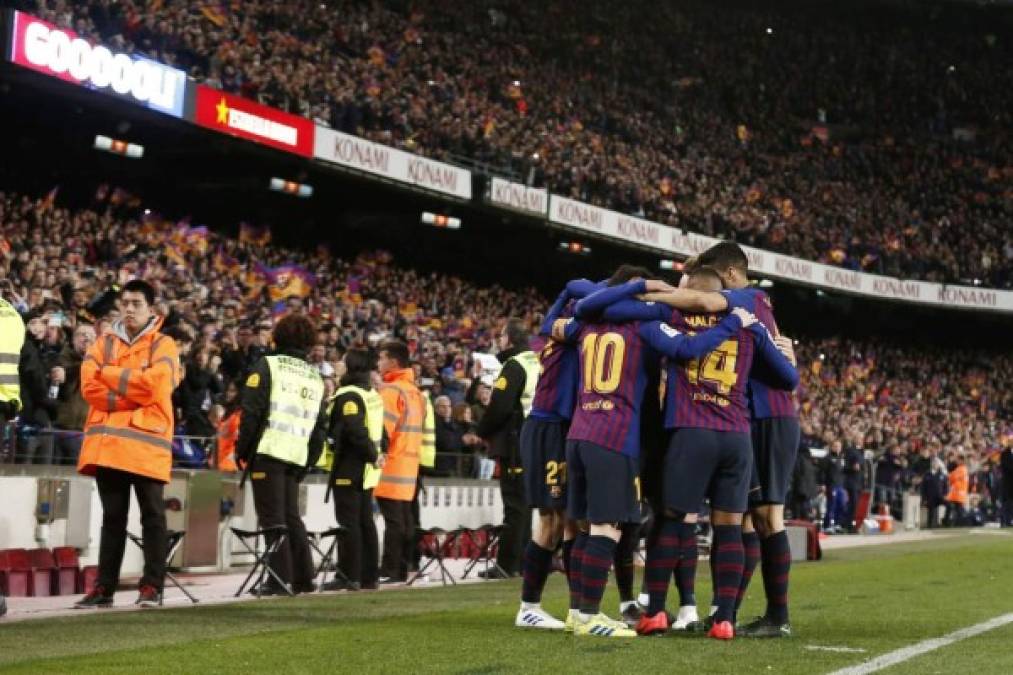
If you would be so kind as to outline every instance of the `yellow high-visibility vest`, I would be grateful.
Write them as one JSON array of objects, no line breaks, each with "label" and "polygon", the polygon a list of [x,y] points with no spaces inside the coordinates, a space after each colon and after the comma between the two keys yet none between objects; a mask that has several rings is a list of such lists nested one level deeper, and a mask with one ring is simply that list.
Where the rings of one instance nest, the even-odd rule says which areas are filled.
[{"label": "yellow high-visibility vest", "polygon": [[270,402],[267,423],[257,448],[257,454],[269,456],[287,463],[304,466],[307,460],[309,440],[318,418],[325,386],[318,371],[302,359],[285,355],[266,356],[271,378]]},{"label": "yellow high-visibility vest", "polygon": [[22,319],[14,307],[4,299],[0,297],[0,402],[14,402],[15,408],[19,410],[21,406],[19,377],[18,370],[21,350],[25,339],[25,325]]}]

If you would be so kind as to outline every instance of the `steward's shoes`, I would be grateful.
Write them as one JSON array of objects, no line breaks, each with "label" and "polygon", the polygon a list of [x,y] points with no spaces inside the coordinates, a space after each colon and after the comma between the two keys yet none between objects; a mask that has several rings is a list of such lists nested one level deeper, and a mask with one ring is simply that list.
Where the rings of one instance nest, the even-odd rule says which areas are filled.
[{"label": "steward's shoes", "polygon": [[637,636],[636,631],[627,627],[624,623],[612,619],[603,613],[600,613],[590,618],[587,622],[583,622],[578,619],[575,626],[575,635],[580,636],[588,636],[614,638],[632,638]]},{"label": "steward's shoes", "polygon": [[161,593],[152,585],[144,584],[139,589],[139,594],[134,604],[144,608],[154,608],[159,606],[161,599]]},{"label": "steward's shoes", "polygon": [[526,609],[522,606],[518,611],[515,620],[515,626],[522,628],[532,628],[550,630],[564,630],[565,626],[564,622],[557,620],[540,607],[534,607]]},{"label": "steward's shoes", "polygon": [[720,622],[714,622],[708,633],[708,637],[721,640],[732,640],[735,636],[735,629],[730,621],[722,621]]},{"label": "steward's shoes", "polygon": [[321,590],[326,591],[339,591],[343,590],[352,591],[356,591],[361,590],[362,586],[359,582],[346,581],[345,579],[337,578],[325,583],[321,586]]},{"label": "steward's shoes", "polygon": [[739,628],[737,632],[740,637],[749,638],[788,638],[792,636],[792,630],[789,623],[779,623],[765,616],[758,618]]},{"label": "steward's shoes", "polygon": [[396,584],[403,583],[404,580],[394,577],[390,577],[380,576],[377,582],[381,585],[391,585]]},{"label": "steward's shoes", "polygon": [[668,631],[669,625],[668,617],[666,612],[659,612],[651,616],[643,615],[636,626],[636,633],[643,636],[662,635]]},{"label": "steward's shoes", "polygon": [[0,596],[0,617],[4,616],[7,612],[7,608],[6,599],[1,593]]},{"label": "steward's shoes", "polygon": [[302,583],[298,584],[293,584],[292,588],[294,593],[297,594],[312,593],[317,591],[319,587],[315,583],[311,581],[311,582]]},{"label": "steward's shoes", "polygon": [[509,574],[502,571],[497,567],[493,567],[487,570],[480,571],[477,576],[480,578],[488,580],[494,580],[510,578],[512,575]]},{"label": "steward's shoes", "polygon": [[113,595],[106,590],[103,586],[96,585],[91,592],[87,594],[73,605],[75,609],[107,608],[113,606]]},{"label": "steward's shoes", "polygon": [[628,627],[632,628],[636,627],[645,613],[636,603],[634,603],[629,605],[621,611],[621,617]]},{"label": "steward's shoes", "polygon": [[269,583],[265,582],[259,586],[251,588],[248,593],[262,597],[273,596],[286,596],[290,594],[282,587],[276,583]]}]

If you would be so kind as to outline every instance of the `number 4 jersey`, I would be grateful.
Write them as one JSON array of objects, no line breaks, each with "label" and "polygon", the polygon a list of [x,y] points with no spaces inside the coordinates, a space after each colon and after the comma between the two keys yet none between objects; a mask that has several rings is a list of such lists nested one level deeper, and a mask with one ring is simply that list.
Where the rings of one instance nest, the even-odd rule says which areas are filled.
[{"label": "number 4 jersey", "polygon": [[579,350],[579,383],[577,400],[567,440],[583,440],[634,457],[639,457],[641,440],[640,429],[641,413],[651,374],[659,369],[662,354],[675,362],[704,356],[738,332],[742,325],[737,316],[730,315],[723,320],[715,321],[714,330],[701,331],[697,336],[687,335],[659,321],[643,322],[586,324],[571,319],[567,324],[564,332],[566,342],[576,342]]},{"label": "number 4 jersey", "polygon": [[[670,428],[703,428],[717,431],[750,432],[750,415],[747,394],[750,370],[755,356],[771,368],[779,385],[790,390],[798,383],[798,373],[777,349],[765,327],[754,323],[749,329],[740,330],[719,344],[711,351],[684,364],[669,362],[667,369],[665,427]],[[722,324],[728,318],[720,314],[683,314],[673,311],[672,320],[677,329],[690,334],[701,331],[713,332],[711,328]]]}]

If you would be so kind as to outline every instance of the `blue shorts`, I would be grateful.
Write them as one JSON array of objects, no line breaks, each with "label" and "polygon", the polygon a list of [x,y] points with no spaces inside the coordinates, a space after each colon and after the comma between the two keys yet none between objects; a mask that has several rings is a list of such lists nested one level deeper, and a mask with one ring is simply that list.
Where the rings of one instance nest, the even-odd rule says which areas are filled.
[{"label": "blue shorts", "polygon": [[664,476],[664,505],[669,509],[684,513],[699,513],[704,497],[708,497],[712,509],[733,513],[743,513],[747,510],[749,489],[752,472],[752,450],[749,433],[724,432],[698,428],[680,428],[673,433],[665,459]]},{"label": "blue shorts", "polygon": [[800,426],[797,418],[781,417],[752,420],[751,431],[754,462],[749,497],[749,505],[784,504],[786,495],[789,490],[796,460],[800,437]]},{"label": "blue shorts", "polygon": [[593,524],[620,524],[640,521],[639,490],[639,463],[637,459],[586,441],[567,441],[568,492],[567,517],[576,520],[586,520]]},{"label": "blue shorts", "polygon": [[568,422],[561,420],[547,420],[528,417],[523,424],[520,436],[520,452],[524,475],[525,492],[528,505],[535,508],[563,510],[566,506],[567,465],[566,460],[566,436],[568,432]]}]

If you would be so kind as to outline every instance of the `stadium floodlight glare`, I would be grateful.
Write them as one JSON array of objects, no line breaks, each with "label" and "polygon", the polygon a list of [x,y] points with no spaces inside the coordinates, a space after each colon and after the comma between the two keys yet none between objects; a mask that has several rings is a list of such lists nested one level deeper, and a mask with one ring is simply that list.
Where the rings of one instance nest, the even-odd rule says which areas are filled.
[{"label": "stadium floodlight glare", "polygon": [[684,263],[682,261],[678,261],[666,259],[664,259],[659,262],[660,269],[665,270],[683,271],[684,267]]},{"label": "stadium floodlight glare", "polygon": [[313,192],[313,187],[309,185],[286,180],[275,177],[271,177],[269,186],[272,191],[281,192],[303,198],[308,198],[312,196]]},{"label": "stadium floodlight glare", "polygon": [[577,255],[581,255],[585,256],[591,254],[591,247],[576,241],[572,242],[561,241],[558,247],[560,251]]},{"label": "stadium floodlight glare", "polygon": [[130,158],[138,159],[143,157],[144,149],[142,145],[135,144],[101,135],[95,135],[94,148]]},{"label": "stadium floodlight glare", "polygon": [[422,212],[420,219],[422,224],[430,225],[435,227],[449,229],[461,229],[461,220],[458,218],[430,212]]}]

